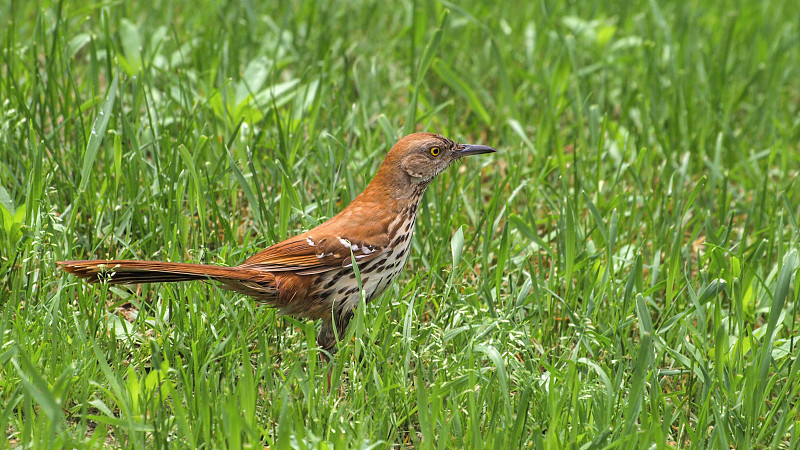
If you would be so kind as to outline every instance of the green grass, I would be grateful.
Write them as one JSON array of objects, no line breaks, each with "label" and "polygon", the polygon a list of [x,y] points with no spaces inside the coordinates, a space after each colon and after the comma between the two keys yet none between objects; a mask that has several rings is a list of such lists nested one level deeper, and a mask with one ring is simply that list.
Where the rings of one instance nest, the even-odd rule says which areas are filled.
[{"label": "green grass", "polygon": [[[33,2],[12,1],[0,7],[2,61],[0,79],[0,426],[6,435],[0,447],[202,447],[340,448],[398,446],[429,448],[797,448],[800,443],[800,382],[798,245],[800,241],[800,3],[795,1],[461,2],[299,2],[279,8],[264,2]],[[90,258],[132,258],[234,264],[270,244],[328,219],[360,192],[397,136],[412,130],[436,131],[463,142],[492,145],[500,151],[460,162],[436,179],[424,197],[410,260],[399,283],[358,313],[330,368],[318,361],[314,323],[283,317],[249,299],[204,283],[124,288],[88,285],[55,269],[55,260]]]}]

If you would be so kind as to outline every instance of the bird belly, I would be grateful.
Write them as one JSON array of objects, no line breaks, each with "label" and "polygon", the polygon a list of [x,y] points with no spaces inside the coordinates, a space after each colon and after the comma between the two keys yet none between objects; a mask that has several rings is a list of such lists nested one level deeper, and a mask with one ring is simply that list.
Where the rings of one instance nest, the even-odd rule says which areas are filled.
[{"label": "bird belly", "polygon": [[[370,302],[385,292],[398,277],[403,269],[408,258],[410,243],[410,235],[407,240],[400,243],[387,255],[379,257],[360,268],[362,288],[366,301]],[[336,305],[341,305],[341,310],[345,311],[355,309],[360,301],[360,292],[354,282],[353,287],[346,291],[346,295],[335,300]],[[350,273],[353,278],[355,273]]]}]

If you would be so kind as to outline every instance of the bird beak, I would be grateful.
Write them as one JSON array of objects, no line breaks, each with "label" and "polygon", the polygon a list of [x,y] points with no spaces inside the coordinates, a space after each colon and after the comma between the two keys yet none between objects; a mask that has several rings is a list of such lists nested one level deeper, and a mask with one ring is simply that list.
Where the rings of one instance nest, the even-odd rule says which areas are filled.
[{"label": "bird beak", "polygon": [[495,148],[483,145],[477,145],[463,144],[459,146],[459,149],[454,152],[454,156],[459,157],[481,154],[497,152]]}]

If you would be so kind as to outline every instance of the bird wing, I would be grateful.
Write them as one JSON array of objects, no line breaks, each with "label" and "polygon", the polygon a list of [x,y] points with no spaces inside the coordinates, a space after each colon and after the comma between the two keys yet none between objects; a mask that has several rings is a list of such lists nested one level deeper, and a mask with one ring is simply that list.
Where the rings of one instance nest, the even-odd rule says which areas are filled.
[{"label": "bird wing", "polygon": [[387,239],[374,236],[358,241],[336,236],[313,236],[313,230],[275,244],[247,259],[241,266],[274,272],[290,271],[300,275],[309,275],[352,266],[351,253],[358,264],[370,261],[383,253],[389,248]]}]

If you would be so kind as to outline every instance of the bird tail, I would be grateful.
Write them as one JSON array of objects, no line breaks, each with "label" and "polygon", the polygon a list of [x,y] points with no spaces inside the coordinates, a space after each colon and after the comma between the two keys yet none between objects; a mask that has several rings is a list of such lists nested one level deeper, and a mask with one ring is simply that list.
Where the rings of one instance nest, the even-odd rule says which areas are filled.
[{"label": "bird tail", "polygon": [[79,261],[61,261],[57,262],[61,269],[94,283],[104,280],[111,284],[131,284],[161,282],[173,282],[210,279],[226,282],[266,280],[271,277],[274,283],[274,275],[257,270],[238,267],[229,267],[209,265],[150,261],[128,260],[83,260]]}]

